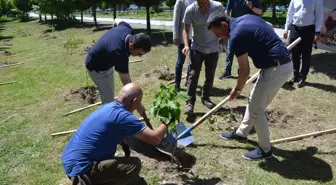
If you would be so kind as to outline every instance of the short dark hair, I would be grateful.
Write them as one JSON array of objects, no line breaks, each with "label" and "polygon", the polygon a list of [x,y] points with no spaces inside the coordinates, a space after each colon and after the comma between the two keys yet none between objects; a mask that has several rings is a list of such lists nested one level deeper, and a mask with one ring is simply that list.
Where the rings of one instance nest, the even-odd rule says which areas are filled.
[{"label": "short dark hair", "polygon": [[132,43],[134,48],[137,49],[143,49],[146,53],[150,52],[152,45],[150,37],[145,33],[140,33],[133,35],[133,37],[131,39],[131,43]]},{"label": "short dark hair", "polygon": [[212,26],[219,28],[221,27],[221,23],[224,22],[228,23],[229,24],[231,18],[223,13],[224,12],[216,11],[212,13],[211,13],[208,18],[207,21],[207,28],[208,30],[211,29]]}]

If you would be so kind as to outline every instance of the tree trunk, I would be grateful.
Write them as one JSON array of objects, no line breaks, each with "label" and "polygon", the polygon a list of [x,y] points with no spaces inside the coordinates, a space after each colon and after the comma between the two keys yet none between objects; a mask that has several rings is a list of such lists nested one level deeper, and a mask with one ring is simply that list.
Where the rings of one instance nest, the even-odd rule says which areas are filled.
[{"label": "tree trunk", "polygon": [[97,23],[96,12],[96,4],[92,5],[92,14],[94,19],[95,27],[97,28],[98,27]]},{"label": "tree trunk", "polygon": [[42,22],[42,16],[43,15],[39,14],[39,21]]},{"label": "tree trunk", "polygon": [[47,18],[45,13],[44,18],[46,23],[47,22]]},{"label": "tree trunk", "polygon": [[147,33],[150,34],[151,34],[150,18],[150,4],[148,3],[146,3],[146,13],[147,27]]},{"label": "tree trunk", "polygon": [[81,23],[83,23],[83,9],[81,9]]},{"label": "tree trunk", "polygon": [[116,19],[116,15],[117,7],[116,3],[114,4],[113,5],[113,15],[114,21]]},{"label": "tree trunk", "polygon": [[272,7],[272,19],[274,25],[276,22],[276,2],[277,1],[273,0]]},{"label": "tree trunk", "polygon": [[53,20],[53,16],[54,17],[52,13],[51,15],[51,20]]}]

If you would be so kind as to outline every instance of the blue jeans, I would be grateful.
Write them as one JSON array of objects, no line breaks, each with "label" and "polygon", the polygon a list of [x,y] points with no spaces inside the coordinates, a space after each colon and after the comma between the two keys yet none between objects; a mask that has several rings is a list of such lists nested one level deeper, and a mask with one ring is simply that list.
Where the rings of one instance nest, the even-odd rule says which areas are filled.
[{"label": "blue jeans", "polygon": [[[180,87],[182,73],[183,65],[184,65],[186,56],[182,53],[183,47],[184,49],[184,45],[185,44],[181,43],[178,46],[178,55],[176,64],[175,69],[175,87]],[[190,62],[187,69],[187,75],[186,79],[188,79],[190,68]],[[189,57],[191,56],[191,52],[189,52]],[[191,42],[190,41],[189,44],[189,48],[191,44]]]},{"label": "blue jeans", "polygon": [[224,72],[230,74],[231,74],[232,65],[233,61],[234,54],[231,52],[230,51],[230,41],[229,39],[227,43],[226,54],[226,67]]}]

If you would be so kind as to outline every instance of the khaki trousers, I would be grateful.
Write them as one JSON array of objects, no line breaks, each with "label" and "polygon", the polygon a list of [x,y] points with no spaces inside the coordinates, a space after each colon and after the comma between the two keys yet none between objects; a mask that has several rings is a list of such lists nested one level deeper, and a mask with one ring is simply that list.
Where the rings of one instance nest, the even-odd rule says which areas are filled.
[{"label": "khaki trousers", "polygon": [[265,69],[262,69],[256,83],[253,88],[250,95],[243,120],[236,132],[236,134],[240,136],[247,137],[254,124],[258,137],[258,142],[260,147],[264,152],[268,152],[271,150],[270,135],[267,118],[266,117],[266,109],[273,99],[277,93],[287,80],[292,73],[293,69],[293,63],[289,61],[289,63],[278,66]]},{"label": "khaki trousers", "polygon": [[114,69],[112,68],[108,69],[110,70],[97,72],[95,71],[89,71],[88,69],[88,73],[90,77],[97,86],[99,91],[102,104],[109,103],[113,101],[114,101]]}]

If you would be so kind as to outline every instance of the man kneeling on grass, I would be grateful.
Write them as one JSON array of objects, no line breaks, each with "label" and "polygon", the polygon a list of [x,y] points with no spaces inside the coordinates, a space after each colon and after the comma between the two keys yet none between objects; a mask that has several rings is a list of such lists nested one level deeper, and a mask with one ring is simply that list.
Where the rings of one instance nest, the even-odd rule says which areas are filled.
[{"label": "man kneeling on grass", "polygon": [[259,147],[243,155],[244,158],[252,160],[272,157],[269,129],[266,114],[266,109],[290,75],[293,70],[293,64],[288,50],[281,40],[274,31],[264,20],[257,16],[253,15],[246,15],[236,18],[231,18],[219,12],[210,15],[207,23],[209,28],[214,34],[225,42],[230,39],[231,43],[230,52],[236,55],[239,65],[239,73],[236,87],[232,89],[230,96],[230,100],[235,99],[241,92],[249,76],[250,72],[248,57],[252,59],[256,68],[261,69],[257,82],[256,82],[250,95],[243,120],[239,128],[230,133],[222,133],[221,138],[241,141],[245,141],[252,127],[255,126],[258,137]]},{"label": "man kneeling on grass", "polygon": [[153,130],[147,128],[145,124],[140,121],[132,112],[137,109],[141,108],[141,103],[143,92],[137,84],[129,83],[122,88],[116,100],[112,102],[103,105],[84,120],[65,148],[62,155],[62,161],[66,174],[72,181],[72,185],[87,185],[110,184],[126,185],[129,184],[140,184],[135,182],[140,179],[138,175],[141,169],[141,162],[139,158],[133,157],[129,157],[130,151],[127,145],[122,144],[125,153],[125,157],[114,157],[117,145],[123,143],[125,137],[133,136],[149,144],[159,144],[167,131],[167,125],[161,124],[157,129]]}]

